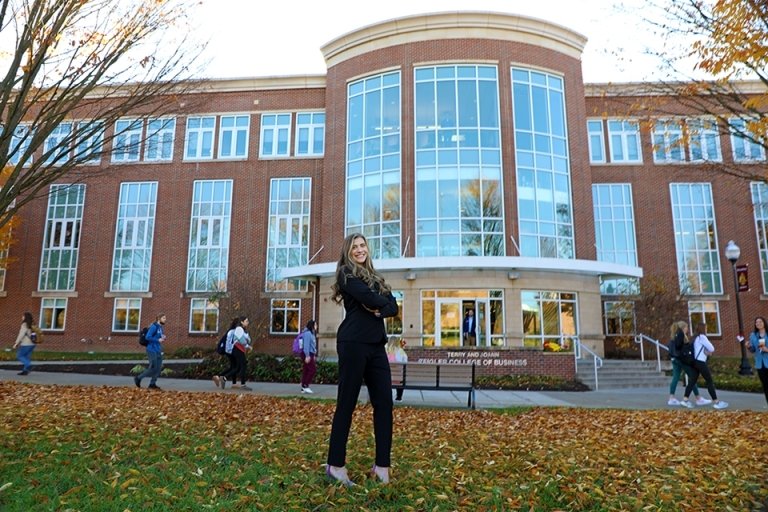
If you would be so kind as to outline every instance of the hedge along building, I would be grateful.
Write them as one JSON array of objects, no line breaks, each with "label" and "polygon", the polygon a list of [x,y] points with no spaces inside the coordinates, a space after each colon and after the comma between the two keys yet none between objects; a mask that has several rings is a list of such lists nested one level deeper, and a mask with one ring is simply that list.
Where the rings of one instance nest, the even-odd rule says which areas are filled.
[{"label": "hedge along building", "polygon": [[[707,172],[694,152],[664,151],[664,139],[627,113],[636,93],[628,86],[584,86],[579,61],[585,38],[565,28],[539,20],[497,13],[463,12],[413,16],[372,25],[338,38],[322,48],[328,64],[327,75],[206,81],[196,90],[174,98],[177,113],[137,126],[128,119],[104,130],[125,134],[92,162],[114,171],[69,187],[53,186],[50,197],[28,205],[10,253],[17,261],[4,272],[0,326],[15,333],[21,310],[36,311],[51,349],[138,350],[137,333],[160,312],[167,314],[169,346],[212,346],[229,321],[214,296],[249,297],[258,306],[250,311],[258,351],[287,355],[294,334],[312,317],[318,320],[321,352],[333,355],[336,329],[344,312],[329,300],[333,274],[345,234],[360,231],[367,236],[376,267],[384,273],[401,303],[401,316],[387,322],[391,334],[404,336],[413,359],[477,360],[487,371],[573,375],[576,340],[600,355],[628,323],[615,321],[616,291],[642,277],[641,263],[675,278],[701,283],[689,302],[689,320],[706,320],[717,348],[734,354],[735,316],[720,238],[739,240],[743,262],[757,266],[765,239],[760,198],[766,196],[762,186]],[[743,141],[709,134],[707,147],[721,158],[759,166],[764,154]],[[477,320],[477,345],[465,346],[460,335],[461,319],[471,309]],[[744,294],[745,318],[759,312],[761,295]]]}]

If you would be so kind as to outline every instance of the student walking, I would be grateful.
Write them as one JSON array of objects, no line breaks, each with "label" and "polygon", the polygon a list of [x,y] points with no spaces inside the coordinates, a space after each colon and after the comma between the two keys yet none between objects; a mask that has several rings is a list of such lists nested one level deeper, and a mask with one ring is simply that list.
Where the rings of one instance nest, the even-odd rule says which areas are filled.
[{"label": "student walking", "polygon": [[142,379],[146,377],[150,377],[150,382],[148,389],[159,391],[160,389],[156,384],[161,371],[163,360],[163,348],[162,344],[166,341],[166,337],[164,333],[164,328],[166,321],[166,315],[162,313],[156,316],[156,321],[151,324],[145,337],[148,342],[146,349],[149,365],[147,369],[139,375],[134,377],[134,382],[136,386],[140,388]]},{"label": "student walking", "polygon": [[302,393],[312,394],[314,391],[309,387],[313,381],[317,371],[316,359],[317,353],[316,324],[314,320],[309,320],[302,334],[302,366],[301,389]]},{"label": "student walking", "polygon": [[345,468],[347,445],[352,419],[362,384],[366,384],[373,412],[375,447],[375,461],[371,470],[371,475],[383,484],[389,483],[393,420],[393,404],[391,390],[391,374],[385,347],[387,339],[383,318],[397,315],[398,307],[390,287],[372,265],[366,239],[362,234],[354,233],[345,238],[336,271],[336,281],[333,286],[332,298],[337,304],[342,302],[346,314],[337,331],[337,345],[339,376],[336,409],[333,417],[326,470],[327,477],[348,486],[354,485]]},{"label": "student walking", "polygon": [[[227,335],[226,352],[231,358],[230,368],[225,373],[220,376],[215,376],[213,379],[215,383],[225,390],[227,380],[232,378],[233,388],[248,391],[252,389],[246,385],[247,373],[247,359],[246,355],[248,351],[252,350],[251,340],[247,331],[249,324],[249,320],[247,316],[241,316],[233,318]],[[236,385],[239,376],[240,382],[240,386]]]},{"label": "student walking", "polygon": [[716,409],[724,409],[728,407],[728,403],[718,399],[711,373],[707,363],[708,356],[715,352],[715,348],[706,336],[706,323],[700,322],[697,326],[697,332],[693,342],[694,364],[692,373],[689,377],[689,381],[685,391],[684,398],[680,405],[693,409],[693,404],[688,400],[693,388],[700,374],[705,380],[710,396],[714,402],[713,407]]},{"label": "student walking", "polygon": [[[669,396],[667,404],[671,406],[677,406],[681,405],[680,401],[675,397],[676,389],[683,371],[685,371],[686,375],[691,374],[692,368],[686,365],[681,361],[680,354],[684,343],[689,342],[689,328],[687,323],[683,321],[679,321],[672,324],[670,331],[670,336],[673,342],[670,348],[670,355],[672,366],[672,377],[669,388]],[[700,396],[699,389],[694,381],[693,392],[696,399],[696,404],[701,406],[710,404],[712,401]]]},{"label": "student walking", "polygon": [[23,312],[22,321],[19,332],[13,345],[13,349],[17,349],[17,360],[22,363],[22,371],[17,375],[28,375],[31,370],[31,357],[36,345],[33,340],[32,342],[34,321],[32,314],[29,312]]},{"label": "student walking", "polygon": [[768,327],[765,317],[757,316],[754,322],[754,330],[744,342],[749,351],[754,353],[755,367],[763,389],[766,400],[768,403],[768,347],[766,346],[768,342],[768,334],[766,330]]}]

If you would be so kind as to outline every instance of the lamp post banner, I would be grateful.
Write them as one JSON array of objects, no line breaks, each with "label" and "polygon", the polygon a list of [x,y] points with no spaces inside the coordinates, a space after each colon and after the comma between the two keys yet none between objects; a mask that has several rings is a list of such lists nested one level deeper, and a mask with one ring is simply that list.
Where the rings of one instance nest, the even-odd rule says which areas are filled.
[{"label": "lamp post banner", "polygon": [[749,291],[748,274],[748,265],[740,265],[736,267],[736,271],[738,287],[738,292],[744,292]]}]

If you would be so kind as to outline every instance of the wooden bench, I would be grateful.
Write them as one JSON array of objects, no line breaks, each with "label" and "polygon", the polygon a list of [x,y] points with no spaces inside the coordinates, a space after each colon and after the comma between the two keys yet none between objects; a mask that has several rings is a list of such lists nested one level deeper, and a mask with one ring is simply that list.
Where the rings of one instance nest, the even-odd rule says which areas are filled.
[{"label": "wooden bench", "polygon": [[475,409],[475,364],[402,363],[398,362],[390,362],[393,389],[412,390],[451,391],[468,392],[468,408]]}]

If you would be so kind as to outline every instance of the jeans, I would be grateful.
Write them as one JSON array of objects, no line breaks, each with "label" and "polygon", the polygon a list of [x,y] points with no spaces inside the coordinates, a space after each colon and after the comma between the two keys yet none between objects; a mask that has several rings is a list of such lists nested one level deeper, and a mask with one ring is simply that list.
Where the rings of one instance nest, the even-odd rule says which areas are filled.
[{"label": "jeans", "polygon": [[149,367],[137,377],[140,380],[146,377],[151,377],[150,385],[156,384],[157,379],[160,374],[162,366],[163,357],[161,352],[147,352],[149,363]]},{"label": "jeans", "polygon": [[20,345],[17,350],[17,360],[23,364],[23,371],[31,371],[31,355],[35,348],[35,345]]},{"label": "jeans", "polygon": [[[669,392],[670,395],[674,395],[676,391],[677,386],[684,368],[682,364],[675,358],[671,359],[672,365],[672,379],[670,383]],[[693,392],[695,396],[699,396],[699,391],[698,386],[694,383]]]}]

